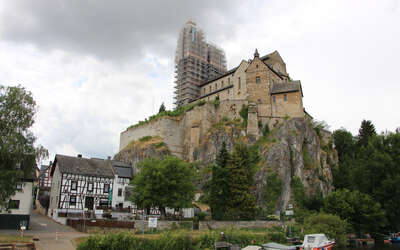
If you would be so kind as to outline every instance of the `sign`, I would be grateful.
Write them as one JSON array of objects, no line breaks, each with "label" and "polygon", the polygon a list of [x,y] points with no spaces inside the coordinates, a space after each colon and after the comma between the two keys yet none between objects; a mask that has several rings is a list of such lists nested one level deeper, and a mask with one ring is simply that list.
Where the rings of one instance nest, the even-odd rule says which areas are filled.
[{"label": "sign", "polygon": [[25,226],[21,226],[21,230],[26,230],[26,227]]},{"label": "sign", "polygon": [[148,221],[148,227],[151,228],[157,228],[157,218],[155,217],[150,217]]},{"label": "sign", "polygon": [[103,214],[103,210],[95,210],[95,214],[98,215],[102,215]]},{"label": "sign", "polygon": [[286,210],[285,213],[286,216],[293,216],[294,215],[294,211],[292,210]]}]

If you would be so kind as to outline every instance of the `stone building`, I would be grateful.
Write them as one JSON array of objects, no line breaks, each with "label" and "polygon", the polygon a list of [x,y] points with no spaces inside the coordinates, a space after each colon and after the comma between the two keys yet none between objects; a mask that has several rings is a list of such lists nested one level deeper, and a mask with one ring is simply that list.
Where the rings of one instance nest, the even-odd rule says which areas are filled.
[{"label": "stone building", "polygon": [[201,83],[217,76],[226,71],[226,60],[224,51],[216,45],[206,42],[205,33],[192,21],[187,21],[179,35],[175,59],[176,70],[175,91],[175,103],[177,106],[184,105],[198,98],[200,94],[199,87]]},{"label": "stone building", "polygon": [[[288,118],[303,118],[305,114],[302,101],[303,95],[300,81],[291,81],[287,72],[285,63],[277,51],[260,58],[257,49],[252,60],[242,60],[238,66],[200,85],[200,97],[192,100],[192,104],[201,102],[202,105],[197,105],[180,117],[172,117],[166,116],[139,126],[133,126],[120,134],[120,151],[124,149],[131,141],[135,141],[145,136],[157,136],[161,137],[173,154],[190,161],[196,160],[196,152],[205,135],[213,125],[222,119],[241,119],[239,112],[244,106],[248,107],[247,135],[257,138],[260,134],[259,127],[267,124],[271,127],[278,122]],[[217,98],[219,103],[215,105]]]}]

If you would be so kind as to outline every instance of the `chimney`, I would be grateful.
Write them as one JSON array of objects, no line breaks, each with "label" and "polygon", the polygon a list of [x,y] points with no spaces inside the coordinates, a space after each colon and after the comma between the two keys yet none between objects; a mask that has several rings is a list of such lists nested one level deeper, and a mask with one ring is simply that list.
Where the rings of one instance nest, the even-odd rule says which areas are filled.
[{"label": "chimney", "polygon": [[82,158],[82,154],[78,154],[77,156],[78,158]]}]

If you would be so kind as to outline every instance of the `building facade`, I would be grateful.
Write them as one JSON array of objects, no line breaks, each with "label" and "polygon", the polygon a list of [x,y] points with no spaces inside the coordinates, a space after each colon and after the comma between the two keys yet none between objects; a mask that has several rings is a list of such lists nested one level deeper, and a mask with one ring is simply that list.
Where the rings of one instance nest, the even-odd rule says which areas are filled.
[{"label": "building facade", "polygon": [[175,104],[178,106],[186,104],[196,99],[200,96],[200,90],[199,86],[204,82],[226,72],[226,59],[224,51],[217,46],[206,42],[206,40],[204,32],[198,28],[194,22],[188,21],[182,29],[179,35],[175,59],[176,72],[175,81]]},{"label": "building facade", "polygon": [[33,202],[33,188],[35,180],[35,160],[34,156],[32,157],[26,157],[21,164],[21,168],[24,172],[24,176],[16,186],[16,190],[14,195],[10,197],[7,208],[0,208],[0,229],[14,229],[19,230],[23,225],[27,230],[30,225],[30,216],[32,212]]},{"label": "building facade", "polygon": [[52,165],[50,174],[52,178],[52,185],[50,195],[49,215],[54,218],[61,217],[67,217],[73,214],[82,214],[83,211],[93,211],[97,209],[107,208],[111,207],[112,201],[112,192],[114,181],[114,176],[110,160],[106,160],[93,158],[90,159],[84,158],[80,155],[75,157],[60,155],[56,155],[55,159]]},{"label": "building facade", "polygon": [[112,207],[121,210],[125,210],[131,212],[131,209],[135,208],[134,204],[129,200],[129,195],[132,188],[130,185],[131,180],[133,179],[133,170],[131,165],[116,161],[111,161],[114,173],[114,187],[112,191],[112,197],[113,195],[112,203]]}]

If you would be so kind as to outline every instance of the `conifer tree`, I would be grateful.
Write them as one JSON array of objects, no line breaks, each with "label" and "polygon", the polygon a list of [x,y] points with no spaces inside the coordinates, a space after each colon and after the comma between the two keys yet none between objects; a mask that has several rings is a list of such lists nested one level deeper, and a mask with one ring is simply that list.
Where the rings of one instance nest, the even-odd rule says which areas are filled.
[{"label": "conifer tree", "polygon": [[226,165],[229,159],[229,153],[226,148],[226,144],[227,143],[223,142],[222,146],[217,156],[215,164],[212,167],[212,178],[209,187],[209,192],[210,194],[209,201],[212,214],[212,218],[216,220],[222,220],[224,217],[226,211],[228,191],[227,172]]},{"label": "conifer tree", "polygon": [[358,137],[358,142],[359,146],[365,146],[367,145],[369,140],[372,136],[376,135],[376,132],[375,127],[370,120],[363,120],[360,127]]},{"label": "conifer tree", "polygon": [[160,106],[159,111],[159,113],[166,111],[166,108],[163,102]]},{"label": "conifer tree", "polygon": [[256,203],[255,198],[251,191],[252,186],[254,183],[254,176],[259,158],[258,152],[255,149],[242,144],[237,144],[234,149],[227,163],[227,183],[229,192],[227,198],[227,210],[225,214],[225,219],[238,220],[247,220],[254,219],[256,210]]}]

